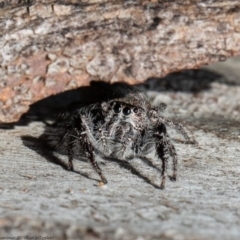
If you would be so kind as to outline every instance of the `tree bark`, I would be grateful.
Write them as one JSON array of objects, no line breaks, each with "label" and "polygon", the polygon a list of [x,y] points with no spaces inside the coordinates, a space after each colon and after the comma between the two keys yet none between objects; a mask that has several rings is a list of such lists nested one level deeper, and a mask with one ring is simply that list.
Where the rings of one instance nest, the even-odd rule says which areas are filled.
[{"label": "tree bark", "polygon": [[58,93],[68,89],[89,85],[92,80],[111,82],[123,81],[132,84],[140,83],[151,77],[162,77],[171,72],[198,67],[216,61],[224,61],[228,56],[238,55],[240,51],[240,5],[239,0],[191,0],[186,1],[178,0],[172,1],[166,0],[140,0],[136,1],[126,0],[107,0],[103,1],[95,0],[70,0],[60,1],[32,0],[18,1],[0,1],[0,26],[1,32],[0,45],[1,51],[0,60],[1,64],[0,73],[1,78],[0,87],[0,122],[8,122],[18,120],[22,114],[28,110],[29,105],[52,94]]}]

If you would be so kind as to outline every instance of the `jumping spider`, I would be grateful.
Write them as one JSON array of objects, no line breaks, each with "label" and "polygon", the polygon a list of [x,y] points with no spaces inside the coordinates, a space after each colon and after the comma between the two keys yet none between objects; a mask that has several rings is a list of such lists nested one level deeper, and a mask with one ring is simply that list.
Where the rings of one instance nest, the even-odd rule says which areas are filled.
[{"label": "jumping spider", "polygon": [[90,162],[95,170],[99,175],[105,185],[107,181],[102,172],[95,159],[95,153],[103,157],[109,157],[121,160],[130,160],[137,156],[141,158],[151,151],[156,151],[156,155],[162,162],[162,176],[160,188],[164,190],[166,178],[169,157],[173,159],[173,174],[171,179],[176,182],[177,172],[177,154],[174,146],[171,142],[165,126],[173,127],[184,136],[188,143],[193,143],[181,125],[163,117],[162,113],[166,106],[163,102],[157,107],[152,107],[145,94],[137,90],[137,88],[124,85],[116,85],[108,89],[112,96],[111,97],[105,96],[106,100],[101,101],[83,107],[79,107],[73,111],[62,114],[61,118],[65,131],[56,147],[57,148],[65,142],[67,142],[68,160],[68,169],[73,171],[73,155],[74,146],[78,146],[79,151],[83,152]]}]

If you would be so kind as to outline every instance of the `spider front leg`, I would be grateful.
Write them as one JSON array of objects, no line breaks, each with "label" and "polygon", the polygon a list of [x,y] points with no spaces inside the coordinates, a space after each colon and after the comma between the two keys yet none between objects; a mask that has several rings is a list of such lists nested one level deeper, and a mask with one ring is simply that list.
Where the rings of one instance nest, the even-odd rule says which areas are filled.
[{"label": "spider front leg", "polygon": [[[78,136],[79,142],[79,143],[82,147],[85,153],[94,169],[98,174],[100,176],[101,180],[104,184],[107,184],[107,181],[102,172],[95,159],[94,154],[94,149],[89,139],[90,135],[92,135],[88,125],[87,126],[86,120],[84,116],[81,116],[80,120],[81,122],[80,124],[81,128],[81,132],[79,132],[79,138]],[[93,136],[92,137],[93,139]]]},{"label": "spider front leg", "polygon": [[161,189],[164,189],[167,175],[168,161],[168,160],[171,156],[173,160],[173,174],[171,178],[172,181],[176,181],[177,173],[177,156],[175,148],[170,141],[169,137],[167,133],[166,128],[164,124],[160,124],[156,129],[157,130],[154,134],[154,136],[156,140],[156,150],[159,157],[162,161],[162,178],[160,186]]},{"label": "spider front leg", "polygon": [[86,156],[89,158],[90,162],[95,170],[99,175],[101,179],[104,184],[107,184],[107,180],[106,179],[102,173],[102,172],[95,159],[94,155],[94,151],[92,146],[87,136],[86,135],[83,139],[83,140],[82,144],[85,151]]}]

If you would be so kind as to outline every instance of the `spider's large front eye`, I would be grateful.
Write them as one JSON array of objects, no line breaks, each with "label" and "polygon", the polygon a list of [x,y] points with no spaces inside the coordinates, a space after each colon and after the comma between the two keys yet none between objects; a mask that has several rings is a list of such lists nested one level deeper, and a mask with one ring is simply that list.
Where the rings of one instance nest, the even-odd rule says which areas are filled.
[{"label": "spider's large front eye", "polygon": [[127,116],[128,115],[131,113],[131,109],[128,107],[124,107],[123,110],[123,114]]},{"label": "spider's large front eye", "polygon": [[121,111],[121,105],[118,103],[116,103],[113,109],[115,113],[120,113]]}]

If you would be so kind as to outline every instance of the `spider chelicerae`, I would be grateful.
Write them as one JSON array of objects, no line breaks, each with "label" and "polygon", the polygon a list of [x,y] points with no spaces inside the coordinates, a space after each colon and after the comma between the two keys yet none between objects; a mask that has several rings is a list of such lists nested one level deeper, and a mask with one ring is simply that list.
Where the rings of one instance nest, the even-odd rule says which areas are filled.
[{"label": "spider chelicerae", "polygon": [[60,117],[61,124],[65,131],[56,147],[57,148],[66,142],[68,157],[68,169],[73,171],[73,162],[74,148],[77,144],[79,151],[87,157],[95,170],[100,176],[102,183],[108,183],[95,159],[96,153],[103,157],[108,157],[120,160],[130,160],[136,157],[144,158],[149,152],[156,151],[155,155],[162,162],[161,179],[160,188],[164,190],[167,173],[168,161],[171,158],[173,162],[173,173],[170,179],[176,182],[177,174],[177,166],[178,160],[176,150],[169,137],[166,127],[170,127],[175,128],[178,132],[182,134],[188,143],[194,143],[185,131],[181,125],[166,118],[162,115],[166,106],[163,102],[156,107],[152,107],[146,95],[135,87],[120,84],[116,84],[107,88],[107,94],[104,94],[104,99],[84,106],[79,106],[72,111],[63,113]]}]

